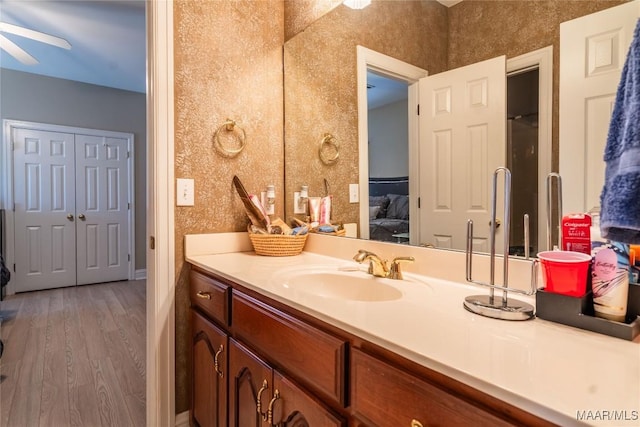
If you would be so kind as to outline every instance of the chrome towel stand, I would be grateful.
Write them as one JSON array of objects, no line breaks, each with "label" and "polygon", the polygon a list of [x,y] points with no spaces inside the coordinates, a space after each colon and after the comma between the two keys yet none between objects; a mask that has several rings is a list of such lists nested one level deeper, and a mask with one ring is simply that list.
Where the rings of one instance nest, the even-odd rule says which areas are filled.
[{"label": "chrome towel stand", "polygon": [[[536,262],[532,262],[531,288],[528,292],[517,289],[509,289],[508,282],[509,249],[510,227],[510,210],[511,176],[510,170],[504,167],[500,167],[495,170],[493,177],[492,209],[491,214],[490,247],[490,283],[473,280],[472,275],[473,237],[473,220],[467,220],[466,269],[466,280],[471,283],[491,288],[489,295],[474,295],[465,298],[463,305],[468,311],[491,318],[506,320],[527,320],[534,317],[534,307],[530,304],[517,300],[508,298],[508,291],[531,296],[536,291],[537,285]],[[495,285],[495,250],[497,181],[498,176],[501,170],[504,174],[504,223],[503,286]],[[528,222],[528,217],[525,217],[525,250],[528,256],[529,241]],[[503,291],[501,300],[497,300],[494,294],[496,288]]]}]

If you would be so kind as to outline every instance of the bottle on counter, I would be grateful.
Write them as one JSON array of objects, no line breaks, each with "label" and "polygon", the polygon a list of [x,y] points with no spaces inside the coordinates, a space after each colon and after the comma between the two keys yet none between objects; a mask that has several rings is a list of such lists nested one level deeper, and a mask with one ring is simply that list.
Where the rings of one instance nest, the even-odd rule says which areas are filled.
[{"label": "bottle on counter", "polygon": [[596,316],[620,322],[624,322],[626,316],[628,299],[629,283],[629,272],[630,256],[629,245],[617,242],[611,242],[597,248],[594,256],[592,268],[592,284],[594,311]]}]

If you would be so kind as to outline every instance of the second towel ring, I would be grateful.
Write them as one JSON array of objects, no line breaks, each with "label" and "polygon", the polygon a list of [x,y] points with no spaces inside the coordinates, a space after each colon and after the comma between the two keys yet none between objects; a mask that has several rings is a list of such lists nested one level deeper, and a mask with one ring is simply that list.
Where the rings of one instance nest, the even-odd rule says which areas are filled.
[{"label": "second towel ring", "polygon": [[335,164],[338,160],[339,156],[339,146],[333,135],[326,133],[320,142],[318,152],[320,160],[326,165],[331,165]]},{"label": "second towel ring", "polygon": [[[218,153],[224,157],[232,158],[239,154],[244,149],[246,141],[246,135],[244,130],[238,126],[237,127],[235,120],[227,119],[222,125],[217,128],[213,136],[214,147]],[[239,145],[237,148],[230,148],[224,145],[220,139],[220,134],[230,134],[235,136]]]}]

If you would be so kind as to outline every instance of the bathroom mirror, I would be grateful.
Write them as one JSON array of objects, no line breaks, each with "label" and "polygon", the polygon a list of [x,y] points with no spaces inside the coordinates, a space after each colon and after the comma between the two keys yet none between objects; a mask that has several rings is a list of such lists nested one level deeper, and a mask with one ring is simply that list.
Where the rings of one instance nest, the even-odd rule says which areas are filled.
[{"label": "bathroom mirror", "polygon": [[[312,197],[326,193],[324,179],[328,182],[328,190],[333,196],[333,219],[347,223],[360,223],[362,202],[368,205],[369,200],[350,201],[349,184],[361,184],[360,170],[368,164],[370,177],[376,177],[371,168],[391,158],[399,150],[394,135],[405,145],[407,135],[417,131],[412,123],[386,121],[398,103],[388,105],[368,115],[368,157],[360,156],[358,94],[358,64],[356,50],[358,45],[427,71],[432,75],[505,55],[507,61],[552,45],[552,85],[549,96],[548,129],[549,138],[548,159],[530,158],[525,154],[536,149],[535,144],[529,144],[523,153],[509,157],[508,165],[514,174],[513,193],[534,195],[531,211],[532,235],[541,236],[536,227],[547,228],[539,219],[540,200],[546,196],[546,189],[541,185],[530,187],[531,175],[536,173],[532,163],[548,160],[550,172],[559,170],[559,45],[560,23],[618,5],[627,1],[500,1],[464,0],[449,8],[433,0],[409,1],[374,1],[366,9],[356,10],[340,5],[315,21],[303,31],[286,41],[284,49],[285,93],[285,190],[287,219],[293,215],[293,194],[306,184]],[[524,110],[512,115],[509,126],[520,139],[522,133],[533,133],[541,127],[537,110],[527,110],[542,94],[533,92],[516,97]],[[339,161],[329,167],[318,158],[318,145],[325,133],[331,133],[339,144]],[[382,172],[379,178],[396,178],[429,172],[416,156],[404,149],[404,157],[415,164],[413,170]],[[511,247],[523,247],[521,220],[513,219]],[[526,87],[540,80],[539,75],[522,73],[526,66],[512,74]],[[461,234],[466,232],[466,223],[455,218],[453,224]],[[538,237],[531,253],[546,248],[546,243]],[[394,233],[397,243],[407,243],[407,234]],[[370,78],[381,77],[376,67],[370,67]],[[384,76],[397,83],[403,79],[388,73]],[[434,242],[412,239],[412,244],[434,244]],[[409,200],[416,203],[409,183]],[[453,191],[464,192],[468,188],[457,186]],[[544,177],[536,177],[537,183],[544,182]],[[408,92],[411,97],[411,85],[405,84]],[[511,107],[507,106],[506,122]],[[519,183],[514,177],[520,172]],[[472,159],[464,161],[473,166]]]}]

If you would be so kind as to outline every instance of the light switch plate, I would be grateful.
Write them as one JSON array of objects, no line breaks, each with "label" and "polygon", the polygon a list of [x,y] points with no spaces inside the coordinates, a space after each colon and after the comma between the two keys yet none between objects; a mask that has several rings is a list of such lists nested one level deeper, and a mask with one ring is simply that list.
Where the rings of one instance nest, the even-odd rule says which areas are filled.
[{"label": "light switch plate", "polygon": [[352,203],[358,203],[359,201],[359,184],[349,184],[349,202]]},{"label": "light switch plate", "polygon": [[294,214],[306,214],[306,208],[304,205],[300,206],[300,192],[294,192]]},{"label": "light switch plate", "polygon": [[190,179],[178,178],[176,186],[176,206],[194,206],[194,179]]}]

